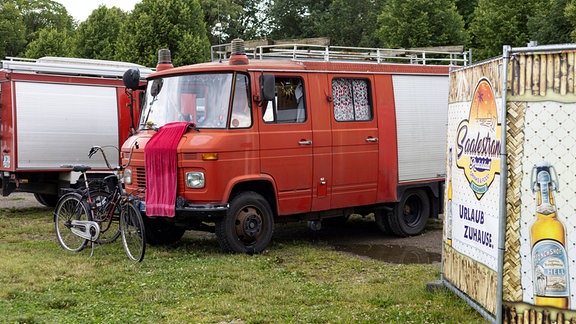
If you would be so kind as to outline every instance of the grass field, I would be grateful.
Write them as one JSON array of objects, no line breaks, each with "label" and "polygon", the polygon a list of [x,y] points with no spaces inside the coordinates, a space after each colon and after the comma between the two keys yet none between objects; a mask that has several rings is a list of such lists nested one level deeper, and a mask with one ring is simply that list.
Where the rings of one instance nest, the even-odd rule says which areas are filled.
[{"label": "grass field", "polygon": [[430,293],[425,290],[426,283],[440,278],[440,265],[395,265],[332,251],[326,243],[287,239],[275,240],[265,252],[254,256],[223,254],[213,236],[187,234],[177,245],[148,247],[144,261],[138,264],[128,260],[119,241],[95,249],[92,257],[89,248],[77,254],[65,251],[57,244],[50,208],[0,209],[0,323],[367,323],[486,323],[484,319],[463,301],[448,291]]}]

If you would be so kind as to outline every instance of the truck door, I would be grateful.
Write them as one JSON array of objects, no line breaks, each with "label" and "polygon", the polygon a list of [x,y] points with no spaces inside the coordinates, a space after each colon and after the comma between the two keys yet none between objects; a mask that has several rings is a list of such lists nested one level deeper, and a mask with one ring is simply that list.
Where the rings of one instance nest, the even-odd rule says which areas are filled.
[{"label": "truck door", "polygon": [[332,170],[332,192],[331,207],[335,208],[371,204],[376,202],[377,194],[378,165],[378,154],[379,148],[378,127],[372,89],[374,83],[372,76],[331,75],[328,79],[332,94],[332,113],[331,117],[333,153]]},{"label": "truck door", "polygon": [[313,146],[311,124],[306,105],[305,95],[306,91],[306,76],[284,74],[275,76],[275,100],[264,103],[259,116],[261,172],[270,176],[273,180],[276,186],[279,214],[283,215],[309,212],[311,207],[312,187]]}]

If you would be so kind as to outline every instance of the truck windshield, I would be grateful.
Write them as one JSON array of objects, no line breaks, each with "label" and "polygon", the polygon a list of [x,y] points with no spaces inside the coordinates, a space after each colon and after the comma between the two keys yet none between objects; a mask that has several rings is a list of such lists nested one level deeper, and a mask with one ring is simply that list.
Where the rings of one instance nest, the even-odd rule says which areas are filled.
[{"label": "truck windshield", "polygon": [[[250,127],[251,121],[249,103],[248,75],[229,73],[218,73],[216,74],[203,74],[181,75],[154,79],[149,81],[146,94],[146,99],[141,116],[140,128],[158,128],[170,122],[183,121],[193,122],[199,128]],[[240,103],[244,103],[242,109],[235,108]],[[236,89],[231,97],[234,84]],[[229,123],[229,116],[232,116],[232,122]],[[232,114],[228,112],[232,106]],[[247,115],[239,117],[239,113]],[[235,101],[231,104],[231,99]]]}]

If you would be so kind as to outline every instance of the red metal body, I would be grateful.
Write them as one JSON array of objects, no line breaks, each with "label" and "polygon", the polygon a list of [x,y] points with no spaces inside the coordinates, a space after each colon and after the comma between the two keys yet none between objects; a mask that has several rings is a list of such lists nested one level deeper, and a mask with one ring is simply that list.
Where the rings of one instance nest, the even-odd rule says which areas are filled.
[{"label": "red metal body", "polygon": [[[427,200],[424,206],[429,214],[437,214],[444,175],[440,172],[426,178],[401,178],[399,171],[398,109],[395,77],[438,78],[447,85],[428,84],[447,94],[448,66],[408,64],[377,64],[342,62],[294,61],[281,60],[249,60],[248,64],[229,64],[225,61],[167,69],[149,76],[149,81],[176,76],[216,73],[229,73],[248,76],[251,105],[251,127],[233,130],[231,126],[220,129],[199,128],[185,133],[178,145],[178,176],[176,217],[168,221],[186,227],[193,227],[199,222],[222,222],[222,218],[233,217],[229,204],[234,205],[234,198],[246,192],[255,192],[267,201],[277,222],[283,219],[318,220],[336,216],[345,216],[353,212],[366,214],[373,211],[380,215],[385,211],[394,211],[399,202],[406,199],[405,192],[424,192]],[[306,121],[290,123],[270,123],[265,120],[260,81],[263,75],[273,75],[276,80],[295,78],[303,82],[306,112]],[[371,115],[368,120],[339,122],[335,116],[333,86],[339,80],[362,80],[368,87]],[[156,129],[142,129],[124,143],[122,150],[127,158],[132,149],[131,161],[132,183],[126,185],[128,191],[144,190],[146,174],[144,156],[147,141],[156,133]],[[187,172],[202,172],[205,176],[205,188],[191,188],[186,185]],[[445,101],[432,103],[427,109],[445,110]],[[419,116],[414,116],[414,132],[418,132],[418,125],[427,121],[418,121]],[[217,155],[217,159],[204,159],[205,154]],[[417,92],[402,96],[407,98],[420,96]],[[445,138],[434,139],[444,145]],[[425,163],[428,157],[424,155],[421,163]],[[412,143],[419,147],[423,143]],[[443,119],[440,127],[446,124]]]}]

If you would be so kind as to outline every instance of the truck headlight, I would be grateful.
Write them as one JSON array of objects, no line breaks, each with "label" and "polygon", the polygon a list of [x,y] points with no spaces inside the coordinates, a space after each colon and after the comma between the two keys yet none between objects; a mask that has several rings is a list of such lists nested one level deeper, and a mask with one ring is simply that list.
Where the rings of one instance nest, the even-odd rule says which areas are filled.
[{"label": "truck headlight", "polygon": [[123,173],[123,178],[124,184],[132,185],[132,173],[131,169],[125,169]]},{"label": "truck headlight", "polygon": [[186,175],[186,186],[189,188],[204,188],[205,184],[205,177],[203,172],[187,172]]}]

